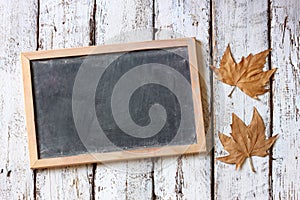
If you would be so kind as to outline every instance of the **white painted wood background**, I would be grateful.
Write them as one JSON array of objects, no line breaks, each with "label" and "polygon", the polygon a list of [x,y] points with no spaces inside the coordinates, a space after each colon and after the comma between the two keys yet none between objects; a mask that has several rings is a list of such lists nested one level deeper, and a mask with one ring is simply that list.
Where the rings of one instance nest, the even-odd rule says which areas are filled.
[{"label": "white painted wood background", "polygon": [[[169,0],[25,0],[0,0],[0,161],[0,199],[186,199],[190,200],[223,199],[300,199],[300,116],[300,4],[298,0]],[[108,166],[99,164],[30,171],[29,164],[25,120],[20,58],[20,52],[104,44],[110,43],[196,36],[203,44],[201,75],[201,83],[204,111],[207,116],[205,120],[209,150],[208,154],[165,158],[157,158],[115,163]],[[259,110],[266,124],[266,132],[268,136],[276,134],[280,136],[269,157],[261,158],[254,157],[254,163],[257,173],[253,175],[247,162],[241,171],[235,171],[235,167],[218,162],[214,158],[226,154],[217,138],[218,132],[230,133],[231,113],[235,113],[245,121],[250,122],[254,105]],[[261,97],[260,101],[253,100],[237,89],[234,93],[232,99],[226,97],[232,88],[216,80],[208,67],[213,64],[217,66],[228,42],[231,46],[234,56],[238,61],[244,54],[257,53],[272,46],[273,50],[265,69],[278,67],[271,87],[271,91]]]}]

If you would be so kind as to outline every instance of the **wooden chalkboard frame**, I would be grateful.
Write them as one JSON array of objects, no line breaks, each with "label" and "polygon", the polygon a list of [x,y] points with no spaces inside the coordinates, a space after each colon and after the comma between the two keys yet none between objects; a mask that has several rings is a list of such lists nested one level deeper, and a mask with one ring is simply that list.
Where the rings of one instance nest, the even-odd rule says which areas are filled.
[{"label": "wooden chalkboard frame", "polygon": [[[176,155],[183,153],[187,154],[205,152],[206,148],[204,125],[201,98],[199,70],[200,62],[199,52],[202,44],[194,38],[180,38],[182,39],[162,40],[150,41],[133,43],[121,44],[106,45],[94,47],[88,47],[76,48],[53,50],[30,52],[21,53],[22,68],[24,88],[25,100],[26,123],[28,134],[28,138],[30,162],[30,167],[34,169],[52,167],[103,162],[154,157]],[[189,145],[173,146],[168,146],[156,148],[147,148],[135,150],[127,150],[115,152],[99,153],[91,153],[72,156],[39,159],[38,155],[38,151],[36,129],[35,124],[33,91],[31,79],[30,61],[44,59],[83,56],[97,54],[121,52],[140,50],[146,50],[162,48],[170,48],[172,47],[187,47],[189,59],[191,81],[194,103],[194,113],[197,139],[197,143]]]}]

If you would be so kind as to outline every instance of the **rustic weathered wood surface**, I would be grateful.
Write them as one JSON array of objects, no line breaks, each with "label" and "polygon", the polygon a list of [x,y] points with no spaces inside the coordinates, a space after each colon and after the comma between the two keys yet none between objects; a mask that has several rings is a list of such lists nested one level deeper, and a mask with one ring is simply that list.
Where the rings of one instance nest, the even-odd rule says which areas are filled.
[{"label": "rustic weathered wood surface", "polygon": [[[202,46],[203,50],[202,54],[203,60],[199,69],[201,76],[201,85],[203,104],[203,108],[207,117],[205,117],[207,137],[209,137],[211,133],[209,125],[210,107],[210,73],[209,69],[210,59],[209,29],[210,11],[210,6],[209,2],[188,0],[172,1],[157,0],[155,3],[155,39],[160,39],[184,37],[195,37],[202,42]],[[159,158],[154,163],[154,188],[155,198],[160,199],[211,199],[211,161],[210,152],[211,148],[209,144],[207,154],[166,158]]]},{"label": "rustic weathered wood surface", "polygon": [[[91,28],[90,21],[93,15],[93,9],[94,5],[92,1],[87,0],[81,1],[58,1],[39,1],[39,7],[37,29],[37,45],[38,50],[45,50],[52,49],[84,46],[88,46],[91,40],[89,32]],[[36,170],[35,173],[36,178],[34,196],[38,199],[89,199],[92,195],[93,176],[92,165],[87,166],[83,165],[84,166],[61,168],[40,170]]]},{"label": "rustic weathered wood surface", "polygon": [[[152,1],[148,0],[127,0],[129,1],[117,0],[113,1],[107,0],[97,0],[96,3],[97,4],[95,16],[95,39],[96,45],[147,40],[152,40]],[[119,162],[108,164],[97,164],[95,170],[94,189],[95,199],[151,199],[153,186],[152,181],[152,163],[151,159],[142,159],[142,160]],[[144,34],[139,34],[139,29],[146,30]]]},{"label": "rustic weathered wood surface", "polygon": [[272,67],[278,67],[278,71],[274,81],[272,101],[273,103],[273,134],[279,134],[280,138],[277,143],[273,151],[273,159],[271,171],[272,173],[272,192],[270,195],[275,199],[300,199],[300,165],[299,161],[300,143],[299,141],[300,137],[300,87],[300,1],[287,0],[287,1],[274,0],[272,4],[271,43],[273,48],[272,57]]},{"label": "rustic weathered wood surface", "polygon": [[[214,44],[213,48],[214,54],[214,64],[218,64],[228,44],[230,44],[233,56],[238,63],[242,56],[246,56],[250,53],[257,53],[268,48],[268,5],[267,1],[234,1],[220,0],[213,3],[214,17]],[[252,173],[247,159],[242,169],[238,172],[234,172],[235,166],[231,166],[215,160],[214,170],[215,188],[214,194],[216,199],[249,199],[253,198],[258,199],[268,199],[269,193],[269,157],[262,158],[254,157],[253,162],[257,171],[256,175]],[[258,110],[266,125],[266,134],[269,135],[270,131],[270,103],[269,105],[270,94],[268,93],[260,97],[260,101],[255,100],[248,96],[238,89],[232,94],[232,98],[227,97],[233,88],[216,80],[214,82],[214,95],[215,133],[215,157],[227,154],[224,150],[218,138],[218,132],[226,134],[232,133],[230,126],[232,118],[232,113],[234,113],[247,123],[250,123],[252,116],[254,105]],[[266,63],[266,70],[268,66]]]},{"label": "rustic weathered wood surface", "polygon": [[[240,0],[210,0],[205,1],[189,0],[164,1],[160,0],[82,0],[30,0],[26,1],[0,0],[0,7],[0,136],[0,199],[197,199],[300,199],[300,166],[299,162],[300,102],[300,54],[299,50],[300,36],[300,2],[296,0],[254,0],[250,1]],[[40,170],[33,171],[29,169],[29,162],[26,131],[20,59],[19,52],[103,44],[190,36],[194,36],[202,42],[202,51],[203,62],[200,68],[203,105],[206,117],[207,142],[214,144],[214,149],[209,145],[207,154],[164,158],[146,159],[108,164],[97,164],[72,167]],[[253,100],[237,89],[230,100],[227,96],[232,88],[216,80],[209,69],[210,64],[218,65],[228,43],[231,44],[233,54],[236,60],[250,53],[256,53],[268,48],[274,48],[265,69],[278,67],[270,92],[260,97],[260,101]],[[279,138],[269,157],[253,159],[257,174],[252,174],[247,160],[242,170],[236,171],[234,165],[228,165],[215,161],[216,157],[226,154],[218,139],[218,132],[230,134],[231,112],[235,113],[249,124],[255,105],[265,121],[267,136],[279,134]]]},{"label": "rustic weathered wood surface", "polygon": [[0,191],[0,199],[33,199],[35,183],[34,180],[34,172],[28,168],[29,160],[25,122],[25,116],[20,63],[20,57],[19,53],[24,50],[33,52],[36,48],[37,12],[37,2],[34,0],[30,0],[26,2],[20,2],[16,0],[11,1],[0,1],[1,22],[0,27],[0,48],[1,52],[0,61],[0,133],[0,180],[1,184]]}]

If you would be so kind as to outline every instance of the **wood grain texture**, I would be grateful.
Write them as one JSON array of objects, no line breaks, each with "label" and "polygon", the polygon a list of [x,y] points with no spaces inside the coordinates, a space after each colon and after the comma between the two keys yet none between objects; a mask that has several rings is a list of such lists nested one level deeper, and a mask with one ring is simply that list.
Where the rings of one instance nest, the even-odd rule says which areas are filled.
[{"label": "wood grain texture", "polygon": [[93,14],[94,4],[92,0],[75,1],[67,0],[54,0],[48,1],[44,0],[40,0],[39,28],[39,50],[59,49],[64,48],[79,47],[84,46],[88,46],[90,42],[90,33],[93,26],[89,23],[93,18]]},{"label": "wood grain texture", "polygon": [[[157,0],[155,3],[155,26],[156,30],[155,39],[160,39],[184,37],[195,37],[202,42],[202,52],[197,56],[200,56],[202,61],[199,67],[201,91],[202,93],[202,105],[204,110],[205,124],[205,128],[207,136],[207,143],[210,143],[210,137],[211,132],[210,121],[210,73],[209,69],[210,59],[209,34],[210,6],[209,2],[189,0],[187,1],[167,1]],[[158,199],[210,199],[211,197],[210,185],[211,175],[211,159],[209,154],[198,155],[193,155],[156,159],[154,167],[154,187],[155,197]],[[208,151],[211,151],[211,145],[207,144]]]},{"label": "wood grain texture", "polygon": [[[242,56],[246,56],[250,53],[257,53],[268,48],[268,5],[267,1],[242,1],[222,0],[220,1],[213,1],[213,12],[214,18],[213,39],[214,64],[219,68],[219,63],[228,43],[231,44],[231,50],[236,61],[239,62]],[[269,186],[268,182],[269,168],[269,157],[262,158],[254,157],[253,160],[257,173],[254,175],[250,168],[249,162],[247,159],[241,171],[235,171],[235,166],[222,163],[223,162],[215,161],[214,175],[215,181],[215,191],[214,195],[215,199],[268,199],[269,194],[268,192]],[[258,109],[266,125],[266,135],[270,135],[270,116],[269,93],[259,97],[260,101],[252,99],[238,89],[234,91],[232,98],[227,97],[232,88],[216,80],[216,76],[214,76],[214,90],[215,148],[215,157],[227,155],[228,153],[224,151],[218,137],[218,132],[227,134],[231,133],[230,125],[231,123],[231,116],[233,112],[249,125],[251,120],[254,106]],[[265,69],[268,69],[267,63]]]},{"label": "wood grain texture", "polygon": [[[139,41],[152,40],[152,1],[148,0],[144,1],[140,0],[131,0],[127,1],[119,0],[112,1],[106,0],[97,0],[96,18],[96,38],[95,36],[96,45]],[[118,162],[107,164],[98,164],[96,169],[94,187],[95,195],[95,199],[151,199],[153,186],[152,183],[152,163],[151,159],[141,159],[141,160]]]},{"label": "wood grain texture", "polygon": [[279,68],[274,80],[273,93],[273,100],[274,104],[273,115],[274,119],[273,128],[273,134],[279,134],[279,138],[273,149],[273,163],[272,167],[273,183],[273,192],[272,197],[275,199],[300,199],[300,173],[299,175],[300,165],[299,160],[300,146],[299,142],[300,138],[299,131],[300,133],[300,90],[300,41],[300,2],[291,0],[274,0],[271,5],[272,10],[271,38],[271,42],[273,50],[272,55],[272,66]]},{"label": "wood grain texture", "polygon": [[[39,26],[39,36],[38,40],[39,50],[53,49],[84,46],[88,46],[90,41],[90,19],[92,18],[93,10],[93,1],[89,0],[79,1],[72,1],[50,0],[52,1],[41,0],[40,3]],[[90,199],[92,188],[91,182],[93,177],[92,166],[84,166],[51,169],[37,170],[36,175],[36,199]]]},{"label": "wood grain texture", "polygon": [[[0,118],[0,184],[0,199],[89,199],[94,197],[100,199],[299,199],[299,148],[299,101],[299,75],[299,25],[299,0],[244,1],[240,0],[210,0],[206,1],[186,0],[171,1],[155,0],[137,0],[121,1],[97,0],[95,9],[93,0],[76,1],[66,0],[40,0],[39,29],[37,33],[38,0],[23,1],[9,0],[1,0],[0,5]],[[268,94],[261,96],[261,101],[252,100],[239,90],[235,90],[232,100],[227,97],[232,88],[213,79],[214,106],[213,113],[214,127],[209,127],[209,118],[205,125],[207,130],[214,129],[215,145],[215,158],[226,154],[217,137],[217,132],[230,133],[231,113],[235,113],[249,124],[253,110],[253,105],[257,107],[264,120],[267,129],[266,134],[279,134],[279,138],[274,147],[270,169],[268,158],[253,158],[257,173],[253,174],[247,161],[241,171],[235,171],[233,166],[214,161],[214,174],[211,174],[210,157],[197,155],[115,163],[111,165],[98,165],[93,171],[92,166],[86,166],[40,170],[36,172],[36,186],[34,174],[29,168],[29,161],[26,132],[20,58],[20,52],[45,49],[84,46],[91,44],[115,43],[142,40],[151,40],[153,36],[152,28],[153,24],[157,28],[156,39],[186,36],[196,36],[203,44],[204,83],[209,84],[209,75],[210,51],[209,38],[213,39],[213,50],[214,64],[218,65],[228,43],[232,45],[232,52],[238,62],[243,54],[256,53],[268,48],[268,31],[270,31],[271,46],[273,49],[270,66],[278,69],[274,78],[272,97]],[[212,2],[213,35],[209,30],[209,6]],[[209,104],[209,95],[205,95],[207,100],[202,105]],[[204,111],[210,113],[209,106],[204,106]],[[211,195],[210,184],[214,184],[214,191]],[[203,88],[210,94],[210,85]],[[268,20],[268,5],[271,16]],[[153,22],[153,9],[155,17]],[[273,109],[268,100],[273,104]]]},{"label": "wood grain texture", "polygon": [[96,13],[96,22],[95,39],[97,45],[104,44],[112,44],[128,42],[134,42],[141,41],[152,40],[152,0],[148,0],[144,1],[140,0],[130,0],[126,1],[116,0],[113,1],[105,0],[102,1],[98,0],[96,2],[97,6]]},{"label": "wood grain texture", "polygon": [[4,0],[0,2],[0,79],[0,161],[0,199],[33,199],[34,193],[34,184],[33,173],[29,166],[29,158],[27,140],[27,134],[25,126],[24,97],[23,91],[20,52],[24,50],[31,51],[36,49],[36,26],[37,6],[36,1],[32,0],[20,2],[16,0]]}]

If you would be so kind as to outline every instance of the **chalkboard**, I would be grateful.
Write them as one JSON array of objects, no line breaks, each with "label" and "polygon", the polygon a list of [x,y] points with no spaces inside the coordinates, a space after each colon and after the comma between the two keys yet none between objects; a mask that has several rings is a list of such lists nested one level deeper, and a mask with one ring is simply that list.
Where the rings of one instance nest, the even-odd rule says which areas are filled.
[{"label": "chalkboard", "polygon": [[30,155],[32,168],[38,168],[86,163],[99,162],[148,157],[200,152],[205,150],[205,141],[199,81],[197,52],[201,46],[194,38],[115,45],[24,53],[22,55],[26,111]]}]

